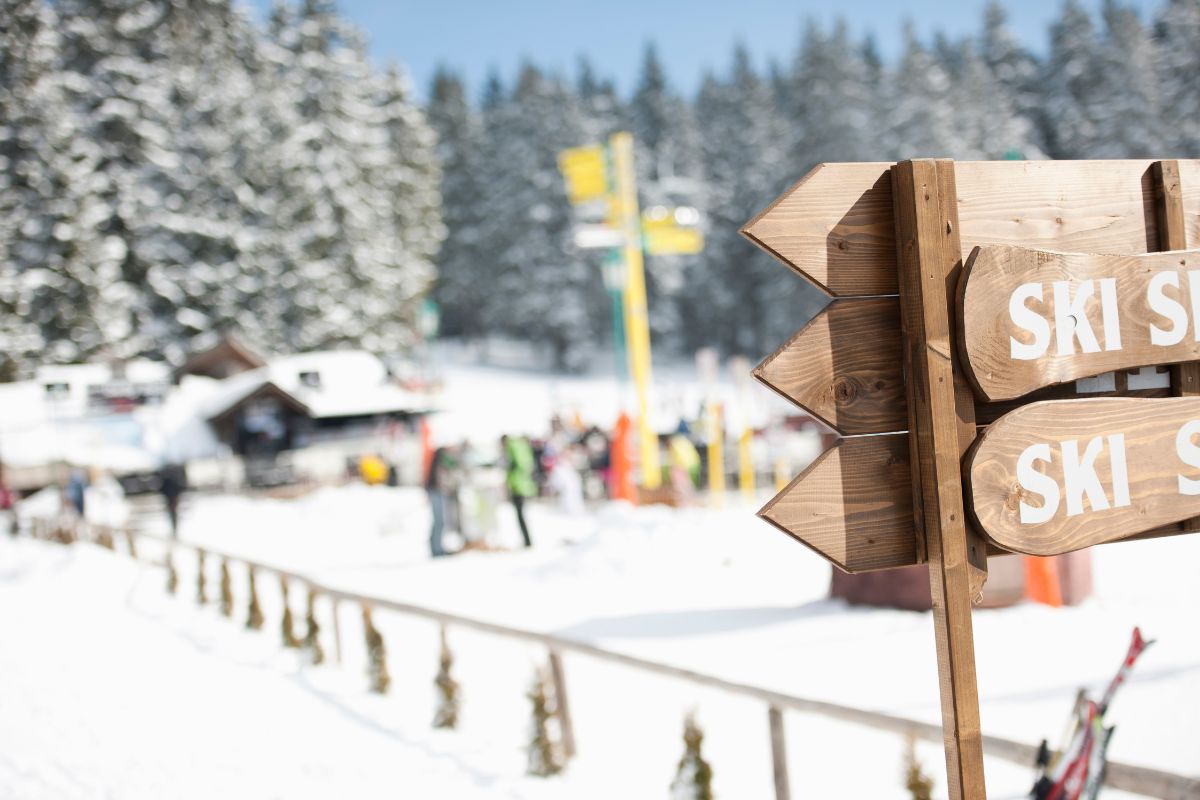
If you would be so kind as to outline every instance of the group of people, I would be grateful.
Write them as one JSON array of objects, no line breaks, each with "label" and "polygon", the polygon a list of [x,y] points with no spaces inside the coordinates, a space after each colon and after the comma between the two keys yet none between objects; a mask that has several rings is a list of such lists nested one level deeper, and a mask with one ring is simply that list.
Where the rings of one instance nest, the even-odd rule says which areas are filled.
[{"label": "group of people", "polygon": [[[463,513],[460,492],[464,485],[470,466],[470,449],[466,442],[458,445],[442,446],[435,449],[430,457],[426,475],[425,486],[431,510],[430,552],[435,559],[449,554],[444,545],[444,534],[449,521],[459,532],[463,530]],[[525,516],[525,500],[538,494],[538,485],[535,479],[536,458],[528,440],[523,437],[504,435],[500,440],[505,490],[515,510],[518,525],[525,547],[532,547],[532,542]]]}]

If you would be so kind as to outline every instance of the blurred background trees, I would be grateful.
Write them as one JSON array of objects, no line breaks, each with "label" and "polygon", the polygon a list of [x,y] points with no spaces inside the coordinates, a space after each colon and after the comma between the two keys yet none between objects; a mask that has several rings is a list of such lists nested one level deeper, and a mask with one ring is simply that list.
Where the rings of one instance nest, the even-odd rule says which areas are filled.
[{"label": "blurred background trees", "polygon": [[738,237],[735,228],[818,162],[938,155],[963,159],[1200,157],[1200,0],[1168,0],[1149,21],[1116,0],[1106,0],[1098,16],[1068,0],[1057,17],[1045,56],[1034,55],[1009,33],[1002,4],[989,6],[977,36],[958,41],[924,30],[911,31],[896,63],[882,63],[871,41],[854,40],[844,25],[800,27],[791,62],[760,64],[745,47],[733,48],[727,69],[705,77],[695,98],[674,91],[669,68],[648,45],[637,85],[625,98],[584,59],[569,77],[527,62],[511,84],[494,75],[483,87],[466,87],[450,67],[439,71],[421,108],[397,68],[372,65],[361,35],[328,0],[281,4],[260,26],[225,0],[0,0],[0,141],[0,373],[15,374],[34,359],[68,361],[101,354],[179,358],[186,350],[227,331],[277,351],[347,346],[397,353],[414,343],[416,308],[429,290],[441,307],[443,335],[473,340],[500,335],[541,345],[563,368],[585,367],[608,341],[610,312],[597,253],[573,247],[571,210],[554,160],[560,149],[601,140],[617,129],[635,133],[642,205],[690,205],[700,210],[708,247],[700,255],[651,257],[647,264],[653,334],[658,352],[686,355],[705,345],[732,352],[767,352],[826,300]]}]

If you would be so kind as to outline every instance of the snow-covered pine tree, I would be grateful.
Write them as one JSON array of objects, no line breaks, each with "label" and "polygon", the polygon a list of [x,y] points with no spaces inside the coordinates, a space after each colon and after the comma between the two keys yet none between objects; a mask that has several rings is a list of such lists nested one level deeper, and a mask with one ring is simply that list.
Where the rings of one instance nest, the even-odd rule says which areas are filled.
[{"label": "snow-covered pine tree", "polygon": [[959,128],[958,111],[954,108],[953,83],[945,65],[919,41],[911,25],[905,25],[905,52],[900,62],[890,76],[882,105],[886,112],[887,126],[882,132],[882,143],[888,159],[904,159],[924,157],[948,157],[968,150]]},{"label": "snow-covered pine tree", "polygon": [[196,585],[196,597],[198,604],[203,605],[208,603],[206,588],[205,550],[197,550]]},{"label": "snow-covered pine tree", "polygon": [[876,87],[871,81],[870,68],[864,59],[862,50],[851,44],[845,22],[839,18],[831,35],[827,35],[812,20],[807,24],[794,69],[789,81],[789,128],[796,132],[791,161],[804,171],[821,162],[872,160],[879,157],[874,151],[875,130],[872,125],[877,100]]},{"label": "snow-covered pine tree", "polygon": [[530,775],[548,777],[559,773],[565,768],[565,757],[560,739],[550,685],[549,679],[544,668],[538,668],[527,696],[531,703],[530,739],[527,750],[528,762],[527,771]]},{"label": "snow-covered pine tree", "polygon": [[319,636],[320,628],[316,618],[315,609],[316,591],[310,587],[307,592],[306,609],[306,631],[303,641],[303,647],[309,651],[312,665],[318,665],[324,662],[324,651],[321,645]]},{"label": "snow-covered pine tree", "polygon": [[1200,13],[1200,0],[1169,0],[1158,17],[1159,83],[1161,90],[1162,128],[1168,138],[1164,152],[1180,157],[1200,157],[1200,88]]},{"label": "snow-covered pine tree", "polygon": [[282,574],[279,578],[282,606],[283,607],[280,626],[282,643],[285,648],[298,648],[301,644],[300,639],[296,636],[294,626],[294,619],[290,604],[290,597],[289,584],[286,578]]},{"label": "snow-covered pine tree", "polygon": [[490,293],[488,279],[488,256],[482,240],[487,210],[484,206],[481,163],[483,156],[482,126],[478,114],[470,105],[460,76],[440,68],[433,77],[427,114],[438,139],[438,154],[442,169],[441,188],[447,237],[437,257],[438,273],[433,294],[440,306],[442,330],[446,335],[474,339],[483,337],[486,332],[479,312],[486,304]]},{"label": "snow-covered pine tree", "polygon": [[60,65],[61,25],[57,7],[40,0],[3,0],[0,4],[0,17],[6,21],[0,30],[0,379],[27,376],[36,362],[47,359],[68,359],[99,350],[121,330],[103,330],[98,276],[105,268],[95,231],[79,224],[83,209],[73,188],[89,178],[92,168],[87,142],[79,140],[68,104],[69,94]]},{"label": "snow-covered pine tree", "polygon": [[[630,131],[635,142],[635,164],[641,208],[688,206],[703,212],[706,204],[700,132],[690,105],[671,88],[655,47],[651,44],[645,48],[639,82],[627,111]],[[657,255],[646,260],[646,280],[652,335],[678,348],[681,322],[678,309],[680,293],[699,258],[691,255]]]},{"label": "snow-covered pine tree", "polygon": [[331,0],[305,0],[295,11],[278,5],[272,15],[265,53],[275,76],[272,108],[282,134],[277,164],[279,173],[271,198],[285,269],[276,287],[282,337],[292,350],[364,344],[381,351],[395,351],[410,344],[408,324],[416,299],[424,294],[433,275],[429,253],[442,236],[433,145],[421,113],[407,110],[401,81],[375,80],[359,32],[338,16]]},{"label": "snow-covered pine tree", "polygon": [[220,596],[219,609],[221,614],[226,617],[232,617],[233,611],[233,600],[230,571],[227,559],[222,559],[220,570]]},{"label": "snow-covered pine tree", "polygon": [[1048,154],[1054,159],[1087,158],[1096,148],[1100,127],[1094,115],[1098,105],[1095,99],[1107,90],[1100,80],[1098,44],[1094,25],[1090,15],[1077,0],[1066,0],[1060,17],[1052,24],[1050,53],[1042,69],[1042,97],[1040,119]]},{"label": "snow-covered pine tree", "polygon": [[583,144],[582,116],[576,96],[562,81],[526,64],[511,95],[484,91],[485,148],[481,166],[483,200],[487,215],[480,226],[482,247],[489,257],[483,265],[492,291],[487,303],[479,311],[484,330],[544,344],[559,368],[579,369],[590,361],[600,325],[607,321],[607,304],[601,276],[572,246],[573,219],[556,159],[561,150]]},{"label": "snow-covered pine tree", "polygon": [[368,658],[368,673],[370,690],[375,693],[382,694],[386,693],[390,684],[390,676],[387,665],[386,647],[382,636],[373,623],[371,610],[368,606],[362,605],[362,616],[364,635]]},{"label": "snow-covered pine tree", "polygon": [[264,620],[257,594],[256,585],[256,575],[253,567],[248,567],[248,607],[246,625],[247,629],[254,630],[261,630]]},{"label": "snow-covered pine tree", "polygon": [[1017,111],[1015,101],[1008,88],[997,79],[994,72],[981,57],[971,41],[958,42],[958,53],[955,59],[957,70],[951,74],[952,85],[950,99],[956,112],[958,143],[959,150],[946,154],[962,160],[994,160],[1018,153],[1027,159],[1041,158],[1042,154],[1036,143],[1031,122]]},{"label": "snow-covered pine tree", "polygon": [[[1031,142],[1036,145],[1038,153],[1044,153],[1045,147],[1038,124],[1039,84],[1040,71],[1038,62],[1030,52],[1020,44],[1007,24],[1008,15],[1002,3],[997,0],[991,0],[985,11],[984,27],[979,40],[979,55],[987,65],[995,79],[1005,90],[1015,113],[1029,122]],[[1039,156],[1023,152],[1025,158],[1034,158]]]},{"label": "snow-covered pine tree", "polygon": [[909,794],[910,800],[932,800],[933,780],[926,775],[921,764],[916,755],[916,738],[912,735],[908,735],[905,742],[904,764],[905,787]]},{"label": "snow-covered pine tree", "polygon": [[441,629],[440,636],[439,669],[435,679],[435,685],[438,691],[438,704],[433,723],[433,728],[446,729],[457,728],[460,703],[458,683],[452,678],[453,655],[448,646],[445,629]]},{"label": "snow-covered pine tree", "polygon": [[703,732],[696,722],[694,713],[689,713],[685,720],[684,735],[685,751],[678,765],[675,777],[671,785],[671,800],[710,800],[714,797],[712,789],[712,768],[704,758],[702,751]]},{"label": "snow-covered pine tree", "polygon": [[1148,28],[1143,24],[1135,10],[1114,0],[1105,0],[1102,14],[1105,25],[1105,34],[1098,48],[1097,63],[1101,88],[1091,99],[1097,128],[1095,142],[1086,154],[1092,158],[1154,157],[1162,154],[1167,139],[1162,121],[1157,46]]},{"label": "snow-covered pine tree", "polygon": [[[729,353],[769,351],[771,342],[785,338],[809,315],[823,305],[823,295],[812,286],[778,268],[778,264],[745,241],[737,232],[754,210],[766,206],[795,176],[790,164],[784,120],[775,105],[772,88],[754,72],[747,50],[739,46],[735,51],[732,73],[728,81],[706,76],[696,102],[708,185],[706,248],[700,271],[683,288],[685,326],[691,346],[714,345]],[[713,326],[712,319],[722,319],[721,326]]]}]

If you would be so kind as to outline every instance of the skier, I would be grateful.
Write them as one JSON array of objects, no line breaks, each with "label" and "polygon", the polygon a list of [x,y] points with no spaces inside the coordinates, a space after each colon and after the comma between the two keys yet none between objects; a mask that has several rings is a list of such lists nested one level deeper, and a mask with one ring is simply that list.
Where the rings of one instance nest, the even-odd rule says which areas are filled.
[{"label": "skier", "polygon": [[537,493],[537,484],[534,477],[535,459],[530,443],[523,437],[510,437],[504,434],[501,438],[501,445],[506,465],[506,485],[517,516],[525,547],[531,547],[532,543],[523,512],[524,501]]},{"label": "skier", "polygon": [[181,497],[185,490],[187,481],[185,467],[180,464],[167,464],[160,470],[159,483],[159,489],[164,498],[171,529],[172,539],[178,539],[179,508]]},{"label": "skier", "polygon": [[447,514],[448,496],[454,489],[458,464],[453,448],[444,446],[435,449],[430,460],[425,485],[430,504],[432,519],[430,537],[431,556],[436,558],[448,555],[443,545],[443,537]]}]

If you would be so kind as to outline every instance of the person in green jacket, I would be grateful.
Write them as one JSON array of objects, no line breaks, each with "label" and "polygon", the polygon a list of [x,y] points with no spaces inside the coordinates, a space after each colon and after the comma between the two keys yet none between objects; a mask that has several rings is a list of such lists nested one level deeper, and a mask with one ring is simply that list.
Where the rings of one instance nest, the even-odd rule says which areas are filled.
[{"label": "person in green jacket", "polygon": [[500,438],[506,468],[506,485],[511,500],[516,511],[517,519],[526,547],[531,547],[531,539],[523,512],[525,498],[536,496],[537,486],[534,476],[535,465],[533,451],[528,441],[523,437],[510,437],[505,435]]}]

